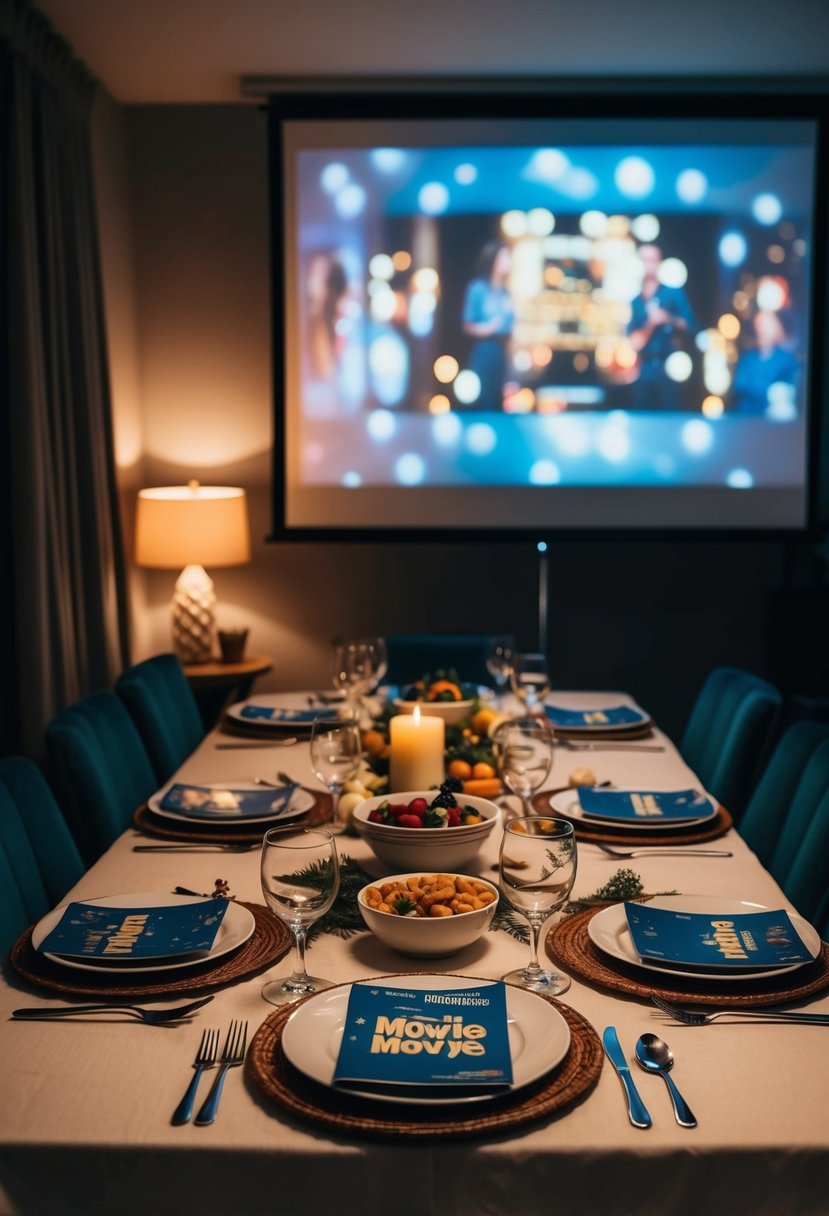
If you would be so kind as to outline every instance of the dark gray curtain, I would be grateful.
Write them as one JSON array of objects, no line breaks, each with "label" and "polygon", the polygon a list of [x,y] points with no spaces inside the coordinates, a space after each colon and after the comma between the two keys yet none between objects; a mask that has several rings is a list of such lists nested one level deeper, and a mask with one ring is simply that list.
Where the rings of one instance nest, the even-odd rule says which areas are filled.
[{"label": "dark gray curtain", "polygon": [[90,139],[90,116],[96,84],[28,0],[0,0],[0,85],[2,89],[2,253],[5,410],[0,437],[0,491],[3,533],[0,651],[2,749],[38,756],[44,727],[56,711],[91,690],[109,685],[127,661],[124,567],[117,506]]}]

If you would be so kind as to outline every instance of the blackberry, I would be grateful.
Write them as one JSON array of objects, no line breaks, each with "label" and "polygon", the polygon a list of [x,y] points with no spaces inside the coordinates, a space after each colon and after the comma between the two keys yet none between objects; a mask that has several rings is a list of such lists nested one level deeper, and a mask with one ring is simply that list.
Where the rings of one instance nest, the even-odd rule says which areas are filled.
[{"label": "blackberry", "polygon": [[430,805],[432,807],[442,807],[448,809],[457,805],[450,779],[441,784],[439,792]]}]

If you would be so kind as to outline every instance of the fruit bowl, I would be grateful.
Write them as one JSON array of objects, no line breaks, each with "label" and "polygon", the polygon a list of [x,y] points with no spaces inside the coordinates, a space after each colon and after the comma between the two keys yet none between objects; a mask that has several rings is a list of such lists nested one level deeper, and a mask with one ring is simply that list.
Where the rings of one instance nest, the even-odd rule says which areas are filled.
[{"label": "fruit bowl", "polygon": [[352,822],[358,833],[370,846],[378,858],[392,868],[412,870],[417,867],[424,871],[450,873],[469,863],[500,820],[501,812],[496,804],[486,799],[462,794],[455,795],[459,805],[472,807],[481,817],[480,823],[451,827],[403,827],[371,822],[369,818],[372,811],[386,802],[407,803],[417,798],[425,798],[429,803],[435,798],[436,790],[395,793],[367,799],[353,810]]},{"label": "fruit bowl", "polygon": [[446,701],[410,700],[395,697],[393,704],[396,711],[402,714],[412,714],[415,706],[419,707],[422,716],[439,717],[446,723],[453,724],[470,717],[474,711],[476,701],[471,699]]},{"label": "fruit bowl", "polygon": [[486,907],[445,917],[398,915],[372,908],[366,898],[368,892],[377,890],[389,883],[398,882],[404,886],[409,879],[422,877],[423,871],[418,870],[411,873],[397,874],[370,884],[359,891],[357,898],[359,910],[368,929],[385,944],[402,953],[418,957],[440,957],[456,952],[473,943],[488,929],[498,904],[498,888],[486,880],[450,872],[447,877],[477,884],[490,892],[494,898]]}]

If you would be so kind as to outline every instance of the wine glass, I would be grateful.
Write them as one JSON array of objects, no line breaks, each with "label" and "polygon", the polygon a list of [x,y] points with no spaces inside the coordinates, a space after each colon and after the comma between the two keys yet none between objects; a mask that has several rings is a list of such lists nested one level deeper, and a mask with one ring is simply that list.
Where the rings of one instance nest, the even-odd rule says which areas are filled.
[{"label": "wine glass", "polygon": [[512,663],[512,638],[507,635],[496,635],[491,638],[486,658],[486,667],[496,686],[499,703],[502,703],[504,693],[509,683]]},{"label": "wine glass", "polygon": [[305,949],[308,927],[330,910],[339,889],[339,864],[335,840],[330,832],[318,829],[300,829],[292,827],[270,829],[264,836],[261,857],[261,884],[266,903],[271,911],[289,926],[294,936],[295,946],[294,968],[292,974],[284,980],[270,980],[262,989],[263,998],[275,1005],[292,1004],[305,996],[334,986],[334,982],[308,975],[305,963]]},{"label": "wine glass", "polygon": [[326,721],[317,719],[313,724],[310,741],[310,754],[312,769],[317,779],[328,789],[332,796],[331,824],[338,826],[338,805],[344,784],[357,774],[362,754],[362,746],[359,728],[355,721],[347,720]]},{"label": "wine glass", "polygon": [[546,655],[539,653],[519,653],[514,655],[510,673],[511,688],[524,704],[529,713],[533,714],[550,691],[550,679]]},{"label": "wine glass", "polygon": [[549,917],[564,905],[572,889],[577,867],[577,851],[573,824],[561,819],[532,816],[507,822],[503,834],[499,862],[499,883],[502,894],[511,907],[528,921],[530,928],[530,961],[526,967],[515,969],[502,977],[505,982],[545,995],[559,995],[570,987],[570,977],[542,969],[538,961],[538,945],[541,929]]},{"label": "wine glass", "polygon": [[534,815],[530,799],[543,785],[550,773],[553,754],[553,733],[545,721],[532,717],[511,719],[497,728],[492,740],[493,754],[500,775],[507,788],[521,800],[522,816]]},{"label": "wine glass", "polygon": [[361,693],[368,691],[372,682],[372,652],[367,643],[363,641],[336,639],[332,644],[332,678],[335,688],[345,692],[349,715],[356,720],[358,716],[358,698]]}]

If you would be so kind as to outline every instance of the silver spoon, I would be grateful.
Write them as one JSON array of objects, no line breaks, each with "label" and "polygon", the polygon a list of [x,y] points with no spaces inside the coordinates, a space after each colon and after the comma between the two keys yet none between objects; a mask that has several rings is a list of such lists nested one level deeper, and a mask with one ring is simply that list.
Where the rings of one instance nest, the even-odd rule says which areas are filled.
[{"label": "silver spoon", "polygon": [[667,1044],[655,1034],[647,1033],[640,1036],[636,1044],[635,1051],[637,1062],[647,1071],[659,1073],[665,1081],[672,1099],[676,1121],[681,1127],[692,1128],[697,1126],[697,1120],[670,1077],[669,1072],[674,1063],[674,1056]]}]

